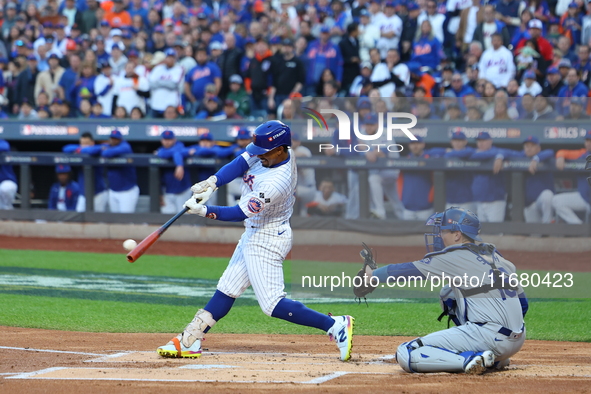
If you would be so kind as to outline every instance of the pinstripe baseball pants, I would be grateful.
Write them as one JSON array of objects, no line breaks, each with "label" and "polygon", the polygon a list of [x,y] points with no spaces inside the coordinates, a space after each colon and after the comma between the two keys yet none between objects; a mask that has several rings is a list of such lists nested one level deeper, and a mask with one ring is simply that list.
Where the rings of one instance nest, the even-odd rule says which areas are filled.
[{"label": "pinstripe baseball pants", "polygon": [[217,285],[217,289],[230,297],[238,298],[251,284],[260,307],[264,313],[270,316],[278,302],[287,295],[284,291],[284,279],[282,265],[284,260],[291,249],[292,243],[292,232],[289,223],[274,227],[254,228],[247,228],[239,241],[228,265]]}]

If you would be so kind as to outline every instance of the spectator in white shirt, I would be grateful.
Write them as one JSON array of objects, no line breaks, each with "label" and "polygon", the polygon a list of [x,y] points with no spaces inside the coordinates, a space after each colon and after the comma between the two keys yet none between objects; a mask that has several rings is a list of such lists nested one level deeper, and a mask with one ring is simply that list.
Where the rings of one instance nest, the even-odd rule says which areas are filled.
[{"label": "spectator in white shirt", "polygon": [[145,97],[148,96],[150,87],[148,80],[135,74],[133,63],[130,62],[125,65],[125,74],[117,78],[114,83],[114,94],[117,106],[122,107],[130,114],[133,108],[137,107],[145,114],[146,112]]},{"label": "spectator in white shirt", "polygon": [[535,97],[542,93],[542,88],[540,84],[536,80],[536,75],[534,71],[529,70],[524,73],[523,81],[518,90],[518,96],[522,97],[524,94],[528,93]]},{"label": "spectator in white shirt", "polygon": [[493,83],[498,88],[506,88],[510,80],[514,78],[516,70],[513,55],[507,48],[502,45],[503,40],[501,34],[495,33],[492,37],[492,47],[484,51],[480,59],[479,66],[479,76]]},{"label": "spectator in white shirt", "polygon": [[164,63],[153,68],[149,76],[150,89],[152,98],[151,103],[152,113],[153,117],[159,118],[163,117],[164,111],[167,107],[171,106],[176,108],[181,104],[180,97],[184,84],[184,71],[182,67],[177,64],[177,52],[173,49],[169,48],[165,52],[166,57]]}]

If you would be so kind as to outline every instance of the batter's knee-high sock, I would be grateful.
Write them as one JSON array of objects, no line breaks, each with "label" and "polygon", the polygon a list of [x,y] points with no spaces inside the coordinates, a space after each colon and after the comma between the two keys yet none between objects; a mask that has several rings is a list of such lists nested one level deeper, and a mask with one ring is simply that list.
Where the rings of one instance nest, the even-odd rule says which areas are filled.
[{"label": "batter's knee-high sock", "polygon": [[283,297],[279,302],[274,309],[271,316],[273,317],[282,319],[293,323],[305,326],[314,327],[322,330],[327,331],[334,325],[335,321],[331,317],[308,308],[300,302],[291,300]]},{"label": "batter's knee-high sock", "polygon": [[[206,311],[210,312],[214,320],[218,321],[224,317],[229,312],[233,305],[235,299],[225,294],[218,290],[216,291],[210,300],[204,308]],[[206,331],[208,331],[210,327],[208,327]]]}]

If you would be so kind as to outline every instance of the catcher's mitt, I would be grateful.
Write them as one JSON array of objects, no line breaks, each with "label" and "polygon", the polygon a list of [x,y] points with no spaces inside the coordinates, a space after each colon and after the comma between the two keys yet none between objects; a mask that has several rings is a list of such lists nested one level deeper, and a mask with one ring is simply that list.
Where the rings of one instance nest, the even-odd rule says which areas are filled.
[{"label": "catcher's mitt", "polygon": [[365,299],[366,295],[374,291],[377,286],[377,281],[370,282],[371,276],[367,276],[368,269],[372,271],[378,268],[377,264],[374,259],[372,249],[368,247],[365,243],[362,243],[363,248],[360,252],[360,256],[364,259],[364,264],[361,270],[357,274],[354,280],[354,291],[355,297],[360,299],[363,298]]}]

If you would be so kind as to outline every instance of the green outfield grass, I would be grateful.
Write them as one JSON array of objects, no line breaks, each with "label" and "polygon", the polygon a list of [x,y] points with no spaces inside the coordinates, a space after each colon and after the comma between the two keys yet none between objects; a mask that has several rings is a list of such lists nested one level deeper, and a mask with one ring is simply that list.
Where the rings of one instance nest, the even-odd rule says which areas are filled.
[{"label": "green outfield grass", "polygon": [[[0,325],[93,332],[178,332],[191,320],[196,310],[204,305],[229,259],[223,258],[194,258],[145,255],[135,264],[126,263],[124,255],[59,252],[0,250]],[[312,308],[324,313],[350,314],[356,317],[356,333],[368,335],[420,335],[446,328],[446,324],[435,320],[440,311],[436,291],[432,298],[404,300],[388,303],[373,303],[369,298],[369,306],[352,302],[309,304]],[[591,299],[530,299],[530,309],[526,318],[529,339],[576,341],[591,341]],[[215,333],[246,333],[319,334],[319,330],[298,326],[268,317],[261,312],[252,295],[238,300],[229,315],[215,326]],[[180,286],[178,294],[159,293],[156,289],[166,289],[170,286]],[[286,279],[290,277],[293,263],[285,262]],[[203,289],[203,291],[188,295],[182,292]]]}]

